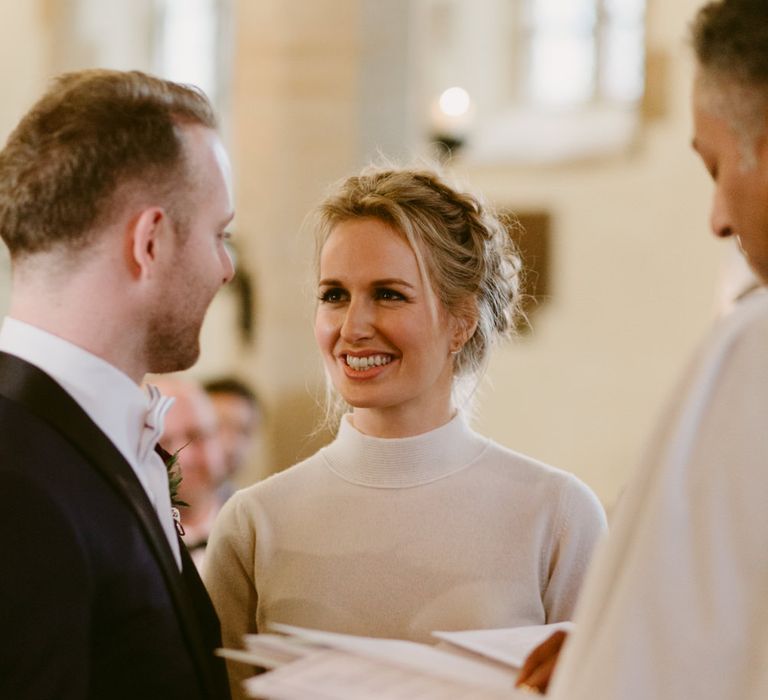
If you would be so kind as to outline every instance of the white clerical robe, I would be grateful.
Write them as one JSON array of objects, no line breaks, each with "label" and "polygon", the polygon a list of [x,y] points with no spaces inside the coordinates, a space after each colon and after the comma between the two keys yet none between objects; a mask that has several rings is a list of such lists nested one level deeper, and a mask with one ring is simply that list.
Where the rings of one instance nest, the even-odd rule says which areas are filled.
[{"label": "white clerical robe", "polygon": [[680,387],[647,456],[646,462],[623,496],[609,536],[601,545],[585,584],[576,615],[576,629],[561,658],[549,695],[554,700],[768,700],[768,291],[762,289],[746,298],[719,323]]}]

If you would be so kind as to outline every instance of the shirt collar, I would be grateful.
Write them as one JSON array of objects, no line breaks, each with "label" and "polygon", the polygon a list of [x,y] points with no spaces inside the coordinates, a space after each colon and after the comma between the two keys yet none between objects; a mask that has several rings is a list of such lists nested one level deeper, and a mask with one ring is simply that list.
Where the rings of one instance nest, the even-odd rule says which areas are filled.
[{"label": "shirt collar", "polygon": [[43,370],[63,387],[77,402],[100,429],[105,433],[134,468],[140,462],[139,455],[140,441],[149,402],[147,394],[128,376],[108,362],[70,342],[32,325],[6,316],[0,329],[0,350],[21,358]]}]

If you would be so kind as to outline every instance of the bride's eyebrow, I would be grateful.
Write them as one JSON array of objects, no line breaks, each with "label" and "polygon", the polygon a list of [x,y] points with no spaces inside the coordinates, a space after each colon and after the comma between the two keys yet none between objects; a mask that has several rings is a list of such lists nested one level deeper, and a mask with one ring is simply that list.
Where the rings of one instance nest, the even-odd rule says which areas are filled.
[{"label": "bride's eyebrow", "polygon": [[410,283],[403,280],[399,278],[384,278],[386,279],[375,280],[372,282],[372,286],[387,286],[394,285],[399,286],[406,287],[410,289],[414,289],[414,286]]},{"label": "bride's eyebrow", "polygon": [[[415,288],[413,284],[399,278],[382,278],[384,279],[373,280],[369,285],[375,287],[388,286],[399,286],[414,290]],[[331,278],[318,280],[318,286],[345,286],[343,282],[337,279]]]}]

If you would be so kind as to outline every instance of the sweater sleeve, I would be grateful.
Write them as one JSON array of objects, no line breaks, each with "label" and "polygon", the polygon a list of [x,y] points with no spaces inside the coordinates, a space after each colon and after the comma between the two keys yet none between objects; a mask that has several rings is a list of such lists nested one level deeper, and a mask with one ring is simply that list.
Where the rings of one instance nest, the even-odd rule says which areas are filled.
[{"label": "sweater sleeve", "polygon": [[562,485],[548,564],[548,576],[543,598],[547,624],[572,619],[577,599],[596,545],[608,527],[604,509],[595,495],[587,486],[572,475],[567,475]]},{"label": "sweater sleeve", "polygon": [[[207,547],[204,580],[221,622],[223,646],[231,648],[243,648],[243,635],[257,633],[256,612],[258,596],[254,581],[254,563],[256,540],[255,528],[248,511],[246,500],[236,493],[223,507],[216,520]],[[243,681],[254,674],[254,669],[246,664],[227,660],[227,665],[233,700],[239,700],[246,697],[242,687]]]}]

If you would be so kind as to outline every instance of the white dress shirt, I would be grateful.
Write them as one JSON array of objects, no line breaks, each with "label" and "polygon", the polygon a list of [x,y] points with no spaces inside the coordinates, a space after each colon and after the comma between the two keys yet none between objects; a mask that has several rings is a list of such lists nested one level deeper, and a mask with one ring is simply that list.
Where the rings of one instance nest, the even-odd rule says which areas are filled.
[{"label": "white dress shirt", "polygon": [[152,387],[149,396],[128,376],[104,360],[69,342],[37,327],[6,316],[0,329],[0,350],[23,359],[41,369],[63,387],[118,449],[132,468],[155,509],[160,523],[167,537],[178,566],[182,568],[178,539],[172,515],[166,466],[153,447],[162,432],[164,415],[172,403],[172,399],[159,396],[156,388]]}]

